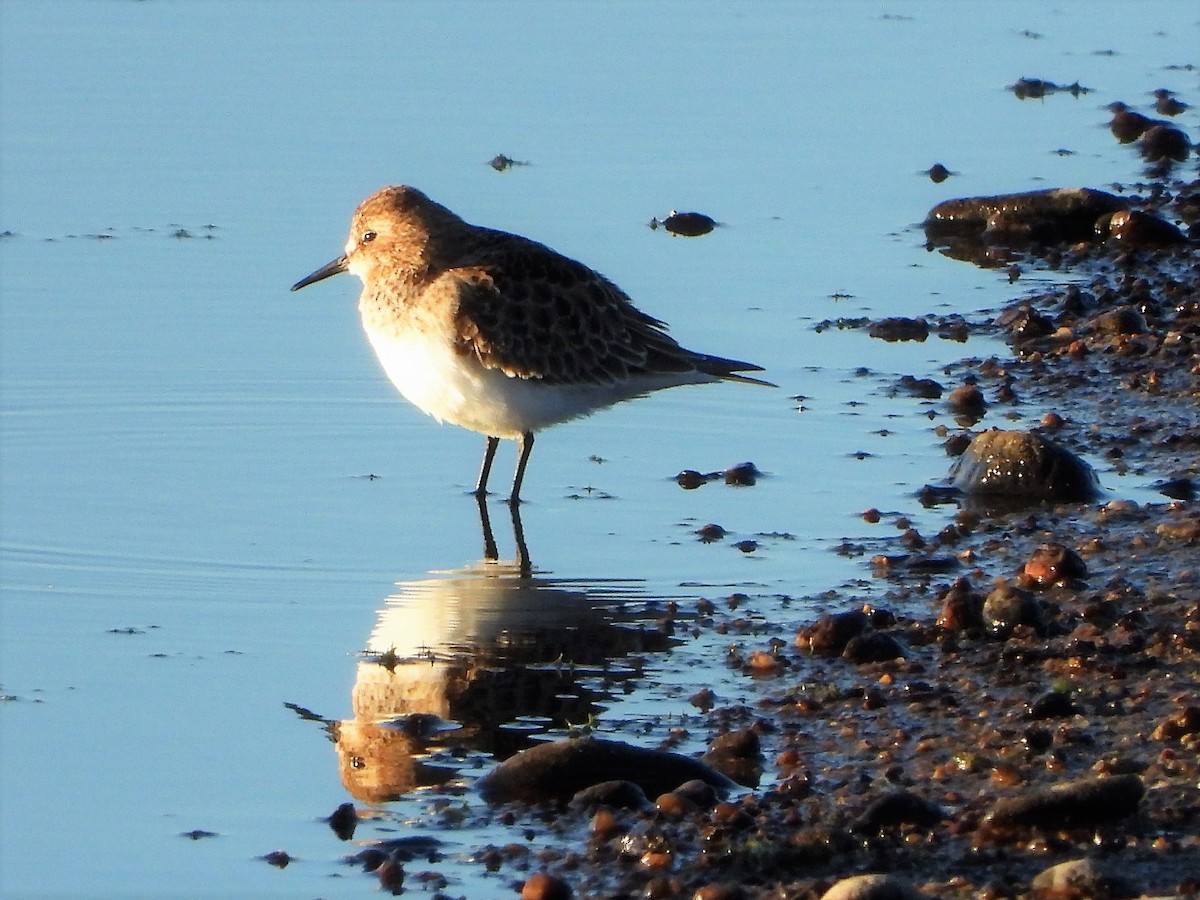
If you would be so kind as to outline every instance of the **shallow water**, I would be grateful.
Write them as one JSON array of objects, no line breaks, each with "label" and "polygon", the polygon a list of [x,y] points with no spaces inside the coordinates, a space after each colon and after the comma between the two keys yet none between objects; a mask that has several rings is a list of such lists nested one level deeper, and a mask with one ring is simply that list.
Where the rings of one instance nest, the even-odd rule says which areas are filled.
[{"label": "shallow water", "polygon": [[[358,789],[344,782],[329,726],[356,721],[355,688],[381,670],[359,654],[411,641],[413,657],[555,675],[555,656],[492,656],[538,624],[537,648],[583,655],[574,633],[612,641],[609,662],[588,660],[549,696],[562,702],[511,711],[516,731],[592,716],[597,729],[637,741],[644,722],[675,716],[701,747],[706,723],[686,697],[709,684],[725,704],[753,698],[753,685],[721,663],[730,639],[681,629],[671,650],[629,643],[627,631],[652,633],[670,599],[690,616],[697,599],[744,592],[757,646],[815,615],[820,591],[846,583],[883,595],[861,562],[832,552],[843,538],[880,542],[900,532],[860,520],[865,507],[902,512],[930,534],[950,513],[920,508],[912,492],[948,468],[934,426],[953,423],[938,405],[888,394],[899,375],[934,376],[957,358],[1005,352],[990,340],[889,344],[813,325],[837,317],[960,313],[968,318],[1034,286],[926,253],[916,222],[945,197],[1138,179],[1138,161],[1103,128],[1110,100],[1144,104],[1152,88],[1195,89],[1194,61],[1195,15],[1186,3],[1099,4],[1102,15],[1040,4],[541,5],[464,3],[418,6],[79,2],[0,5],[0,270],[3,274],[0,617],[0,889],[6,896],[363,895],[374,882],[337,861],[349,851],[320,820]],[[526,483],[522,522],[536,582],[487,566],[472,486],[483,440],[434,423],[396,398],[361,335],[349,276],[289,295],[292,282],[339,253],[352,209],[365,194],[393,181],[415,184],[471,221],[530,235],[607,273],[690,347],[762,363],[779,391],[731,385],[673,390],[541,435]],[[420,789],[406,801],[382,802],[356,838],[425,832],[448,840],[450,894],[505,895],[508,886],[454,855],[507,832],[449,826]],[[364,706],[368,718],[425,710],[476,729],[458,766],[481,764],[503,735],[428,691],[418,705]],[[749,459],[767,474],[753,488],[678,488],[679,469],[717,470]],[[724,224],[702,239],[675,238],[646,226],[672,209],[698,209]],[[1095,93],[1019,102],[1005,87],[1023,76],[1085,84]],[[1112,494],[1137,496],[1145,484],[1094,461]],[[517,552],[504,504],[490,507],[500,556]],[[711,521],[731,531],[723,542],[700,544],[693,531]],[[255,858],[280,847],[299,859],[282,872]],[[936,161],[960,174],[939,186],[920,174]],[[499,152],[531,164],[496,173],[486,162]],[[509,445],[496,462],[499,486],[513,460]],[[1036,420],[1045,410],[1017,407],[1018,422]]]}]

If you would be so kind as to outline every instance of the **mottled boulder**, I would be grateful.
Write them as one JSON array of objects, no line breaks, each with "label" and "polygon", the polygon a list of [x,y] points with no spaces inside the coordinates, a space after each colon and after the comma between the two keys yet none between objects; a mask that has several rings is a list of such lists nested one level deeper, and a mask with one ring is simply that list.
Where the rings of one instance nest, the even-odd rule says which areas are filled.
[{"label": "mottled boulder", "polygon": [[524,802],[528,803],[567,802],[584,789],[607,781],[626,780],[637,784],[648,797],[668,793],[691,779],[706,781],[723,794],[737,786],[730,779],[697,760],[674,753],[641,748],[616,741],[586,737],[544,743],[518,753],[503,762],[477,783],[480,794],[488,803]]},{"label": "mottled boulder", "polygon": [[991,430],[976,435],[966,450],[951,469],[950,478],[955,487],[970,495],[1001,497],[1032,501],[1085,502],[1095,499],[1100,491],[1098,480],[1092,468],[1075,454],[1039,435],[1030,432]]}]

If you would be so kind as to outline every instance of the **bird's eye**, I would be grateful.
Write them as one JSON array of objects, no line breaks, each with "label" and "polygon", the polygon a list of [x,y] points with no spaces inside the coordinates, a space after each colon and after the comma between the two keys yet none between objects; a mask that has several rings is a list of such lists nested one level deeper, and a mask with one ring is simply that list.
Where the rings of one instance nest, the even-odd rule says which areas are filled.
[{"label": "bird's eye", "polygon": [[362,234],[360,242],[364,244],[368,243],[372,241],[377,237],[377,233],[373,231],[367,231]]}]

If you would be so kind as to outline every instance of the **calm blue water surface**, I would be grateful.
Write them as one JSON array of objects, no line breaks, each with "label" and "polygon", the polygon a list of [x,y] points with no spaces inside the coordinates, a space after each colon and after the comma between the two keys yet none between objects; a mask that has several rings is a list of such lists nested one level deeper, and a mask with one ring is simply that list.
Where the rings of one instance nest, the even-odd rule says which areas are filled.
[{"label": "calm blue water surface", "polygon": [[[959,357],[1005,352],[988,341],[886,345],[857,332],[815,332],[814,323],[833,317],[975,313],[1035,287],[926,253],[916,222],[947,196],[1137,180],[1137,160],[1104,130],[1110,100],[1144,104],[1151,89],[1170,86],[1195,104],[1196,74],[1166,67],[1196,62],[1197,16],[1188,3],[482,4],[11,2],[0,5],[0,400],[0,578],[0,892],[7,896],[364,896],[375,883],[338,860],[356,847],[338,842],[320,818],[347,800],[380,813],[358,838],[427,832],[445,839],[450,895],[509,896],[508,883],[456,858],[479,842],[514,840],[505,831],[444,830],[422,798],[371,804],[339,775],[341,746],[283,704],[367,728],[372,716],[424,710],[455,718],[438,684],[407,706],[367,705],[360,651],[402,646],[447,661],[532,625],[610,630],[614,618],[655,619],[664,604],[745,591],[761,644],[816,615],[815,594],[843,585],[882,595],[863,563],[831,552],[842,539],[894,539],[895,528],[861,522],[866,507],[902,512],[933,533],[950,513],[922,510],[911,493],[948,467],[933,427],[952,422],[936,407],[886,392],[899,375],[934,376]],[[779,391],[731,385],[670,391],[541,435],[526,483],[522,525],[541,582],[522,586],[486,566],[472,487],[483,440],[428,419],[396,398],[360,332],[350,276],[291,295],[287,286],[339,253],[353,207],[378,186],[413,183],[471,221],[530,235],[605,272],[688,346],[761,363]],[[599,728],[632,740],[649,717],[679,716],[702,744],[706,722],[685,700],[698,684],[712,684],[724,702],[753,701],[755,686],[720,663],[728,640],[706,632],[669,653],[650,651],[629,692],[602,692],[598,667],[579,676],[598,691]],[[682,491],[671,478],[680,469],[715,470],[748,459],[769,475],[753,488]],[[699,209],[724,224],[703,239],[673,238],[646,225],[674,209]],[[1085,84],[1096,93],[1019,102],[1004,88],[1022,76]],[[501,556],[516,553],[507,513],[498,502],[491,512]],[[701,545],[692,531],[710,521],[730,529],[727,541]],[[938,186],[919,174],[937,161],[961,174]],[[278,848],[299,858],[282,872],[256,858]],[[486,164],[498,152],[531,163],[499,174]],[[513,464],[509,445],[497,461],[497,486]],[[730,544],[749,537],[760,549],[743,555]],[[1101,470],[1115,495],[1133,487]]]}]

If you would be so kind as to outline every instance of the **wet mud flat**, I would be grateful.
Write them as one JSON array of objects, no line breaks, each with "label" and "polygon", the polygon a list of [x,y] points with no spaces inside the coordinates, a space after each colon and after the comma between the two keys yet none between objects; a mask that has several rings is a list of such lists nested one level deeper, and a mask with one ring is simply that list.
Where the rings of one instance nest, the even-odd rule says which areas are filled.
[{"label": "wet mud flat", "polygon": [[[883,603],[833,591],[820,599],[830,614],[798,626],[789,639],[739,631],[737,598],[702,600],[680,618],[731,635],[726,663],[757,683],[755,704],[728,706],[701,689],[691,701],[707,711],[714,736],[705,761],[751,791],[726,795],[691,784],[657,797],[577,798],[567,805],[506,806],[503,813],[537,837],[479,855],[528,896],[752,898],[865,897],[1132,897],[1200,894],[1200,508],[1193,499],[1200,468],[1200,259],[1191,240],[1138,244],[1109,238],[1038,243],[1000,262],[1072,273],[1070,282],[1018,300],[982,327],[1006,332],[1012,353],[1008,359],[966,359],[944,372],[980,394],[959,429],[946,432],[948,454],[1014,410],[1036,423],[1029,431],[1072,453],[1155,482],[1163,500],[1146,503],[1121,498],[1120,475],[1090,502],[924,492],[929,502],[952,500],[960,506],[940,533],[922,536],[898,514],[866,513],[886,533],[876,543],[852,548],[888,587]],[[1158,182],[1137,205],[1194,226],[1200,183]],[[658,737],[667,748],[680,738],[664,725]]]}]

